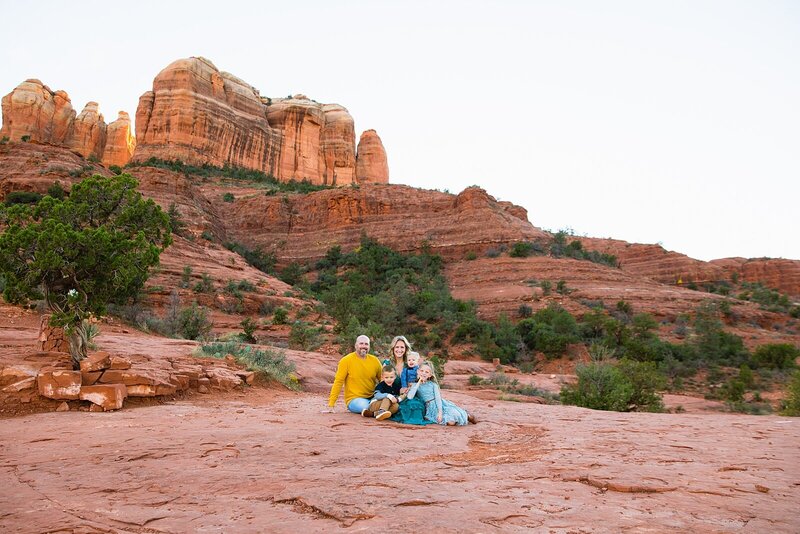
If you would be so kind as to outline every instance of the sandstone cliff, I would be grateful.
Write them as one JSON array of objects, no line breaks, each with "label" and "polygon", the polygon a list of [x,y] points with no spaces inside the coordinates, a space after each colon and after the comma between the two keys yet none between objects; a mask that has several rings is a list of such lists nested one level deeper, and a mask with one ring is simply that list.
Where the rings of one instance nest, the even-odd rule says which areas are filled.
[{"label": "sandstone cliff", "polygon": [[[356,182],[356,155],[354,122],[346,108],[337,104],[320,104],[303,95],[284,98],[261,97],[259,91],[233,75],[220,71],[208,59],[193,57],[175,61],[159,73],[154,80],[152,90],[141,96],[136,115],[137,149],[133,159],[143,161],[153,157],[170,160],[177,159],[194,164],[228,165],[253,169],[273,174],[280,180],[307,180],[315,184],[348,185]],[[384,179],[370,180],[388,182],[388,168]],[[368,151],[367,158],[376,157]]]},{"label": "sandstone cliff", "polygon": [[384,147],[378,134],[373,130],[368,130],[363,132],[358,143],[357,156],[357,179],[359,183],[388,183],[389,179],[389,172],[386,154]]},{"label": "sandstone cliff", "polygon": [[96,102],[88,102],[85,108],[77,116],[67,93],[63,91],[53,91],[39,80],[29,79],[22,83],[2,99],[3,126],[0,130],[0,137],[7,137],[12,141],[19,141],[24,138],[32,141],[66,147],[82,156],[102,159],[105,164],[125,165],[130,159],[135,145],[130,129],[130,122],[126,112],[120,112],[120,118],[109,126],[107,126]]},{"label": "sandstone cliff", "polygon": [[131,130],[131,124],[129,114],[124,111],[120,111],[117,120],[108,125],[107,132],[107,143],[103,152],[102,161],[105,166],[114,165],[123,166],[132,158],[136,145],[135,138]]}]

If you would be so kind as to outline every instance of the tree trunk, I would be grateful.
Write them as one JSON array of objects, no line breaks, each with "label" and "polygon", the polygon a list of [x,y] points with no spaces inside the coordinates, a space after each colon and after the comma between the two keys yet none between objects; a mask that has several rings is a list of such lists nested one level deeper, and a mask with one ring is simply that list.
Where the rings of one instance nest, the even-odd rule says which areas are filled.
[{"label": "tree trunk", "polygon": [[69,346],[73,367],[77,371],[80,367],[80,361],[86,357],[87,353],[88,340],[87,331],[87,321],[84,320],[75,325],[71,325],[65,328],[65,332],[68,338]]}]

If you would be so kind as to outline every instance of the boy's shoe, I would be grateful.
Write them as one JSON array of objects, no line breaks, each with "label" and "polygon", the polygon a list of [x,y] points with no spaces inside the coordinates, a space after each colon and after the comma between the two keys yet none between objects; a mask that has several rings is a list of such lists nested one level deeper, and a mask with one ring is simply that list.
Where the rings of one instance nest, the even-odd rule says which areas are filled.
[{"label": "boy's shoe", "polygon": [[375,418],[378,420],[383,420],[391,417],[393,415],[387,410],[381,410],[376,413]]},{"label": "boy's shoe", "polygon": [[476,424],[477,422],[477,421],[476,417],[472,414],[468,414],[468,422],[472,424]]},{"label": "boy's shoe", "polygon": [[374,416],[373,412],[371,411],[367,408],[366,408],[361,411],[361,415],[364,417],[370,417],[370,418]]}]

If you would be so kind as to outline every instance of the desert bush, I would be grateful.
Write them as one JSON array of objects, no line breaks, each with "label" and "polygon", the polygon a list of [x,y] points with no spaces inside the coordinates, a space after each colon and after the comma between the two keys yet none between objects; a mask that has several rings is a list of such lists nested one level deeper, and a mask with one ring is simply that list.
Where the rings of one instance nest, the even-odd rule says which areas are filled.
[{"label": "desert bush", "polygon": [[782,343],[778,344],[767,344],[757,347],[752,357],[753,362],[756,367],[761,368],[788,369],[796,366],[796,358],[800,355],[800,349],[793,345],[788,343]]},{"label": "desert bush", "polygon": [[559,280],[556,284],[556,291],[560,294],[565,295],[569,293],[570,291],[567,287],[566,281],[564,280]]},{"label": "desert bush", "polygon": [[235,197],[232,192],[227,192],[222,195],[223,202],[234,202],[235,198]]},{"label": "desert bush", "polygon": [[793,416],[800,416],[800,370],[796,370],[792,375],[787,387],[786,394],[786,398],[783,405],[782,415]]},{"label": "desert bush", "polygon": [[207,309],[193,302],[191,306],[181,310],[178,319],[178,331],[182,337],[186,339],[197,340],[206,338],[211,331],[213,325],[209,319]]},{"label": "desert bush", "polygon": [[181,215],[175,203],[170,203],[167,213],[169,221],[171,232],[186,238],[186,224]]},{"label": "desert bush", "polygon": [[11,206],[21,204],[35,204],[43,198],[41,194],[29,191],[10,191],[5,197],[4,202],[6,206]]},{"label": "desert bush", "polygon": [[201,345],[195,354],[199,356],[209,356],[217,358],[223,358],[229,354],[233,355],[237,362],[245,366],[248,370],[253,371],[266,377],[275,380],[292,389],[300,389],[300,384],[295,374],[295,367],[293,363],[288,361],[283,353],[272,350],[259,350],[249,345],[233,342],[219,342]]},{"label": "desert bush", "polygon": [[296,285],[302,280],[303,270],[302,266],[296,262],[292,262],[282,269],[278,276],[282,281],[290,285]]},{"label": "desert bush", "polygon": [[477,253],[474,251],[468,251],[465,255],[465,259],[468,261],[472,261],[477,259]]},{"label": "desert bush", "polygon": [[617,365],[599,363],[581,364],[577,368],[578,383],[568,384],[562,388],[560,396],[562,403],[602,410],[619,411],[663,411],[663,404],[657,391],[665,385],[664,377],[659,374],[654,364],[646,362],[637,362],[629,360],[623,360]]},{"label": "desert bush", "polygon": [[197,293],[214,293],[214,286],[213,281],[208,273],[201,273],[201,280],[194,285],[193,291]]},{"label": "desert bush", "polygon": [[67,195],[67,194],[60,182],[61,181],[56,181],[48,187],[47,191],[47,195],[59,200],[63,200]]},{"label": "desert bush", "polygon": [[287,324],[288,320],[288,311],[282,307],[277,307],[274,311],[272,322],[273,324],[278,325]]},{"label": "desert bush", "polygon": [[485,381],[480,377],[479,376],[472,374],[474,375],[470,375],[468,379],[468,383],[470,386],[474,386],[482,384]]},{"label": "desert bush", "polygon": [[522,258],[527,257],[531,255],[533,251],[533,245],[529,242],[521,241],[513,244],[509,252],[509,256],[514,257]]},{"label": "desert bush", "polygon": [[183,269],[181,277],[180,287],[185,289],[189,287],[191,281],[192,267],[186,264]]},{"label": "desert bush", "polygon": [[321,329],[303,321],[295,321],[292,325],[289,336],[289,347],[309,351],[316,350],[322,344],[321,335]]},{"label": "desert bush", "polygon": [[551,282],[547,280],[543,280],[539,284],[542,290],[543,295],[548,295],[551,293],[552,287],[552,282]]},{"label": "desert bush", "polygon": [[255,335],[255,332],[259,324],[251,318],[247,317],[240,322],[240,326],[242,327],[243,331],[241,335],[244,342],[251,343],[257,343],[257,339]]},{"label": "desert bush", "polygon": [[122,174],[123,171],[121,167],[117,165],[109,165],[109,170],[115,174],[113,175],[118,175]]},{"label": "desert bush", "polygon": [[533,313],[532,307],[526,304],[521,304],[518,309],[517,314],[518,317],[522,318],[526,318],[530,317]]}]

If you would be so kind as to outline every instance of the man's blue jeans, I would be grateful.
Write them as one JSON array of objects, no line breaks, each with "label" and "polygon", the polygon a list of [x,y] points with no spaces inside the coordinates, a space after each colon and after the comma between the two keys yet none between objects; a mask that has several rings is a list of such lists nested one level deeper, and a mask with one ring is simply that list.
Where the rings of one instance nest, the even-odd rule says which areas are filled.
[{"label": "man's blue jeans", "polygon": [[352,412],[360,414],[364,409],[368,408],[371,399],[359,398],[355,398],[347,405],[347,409]]}]

